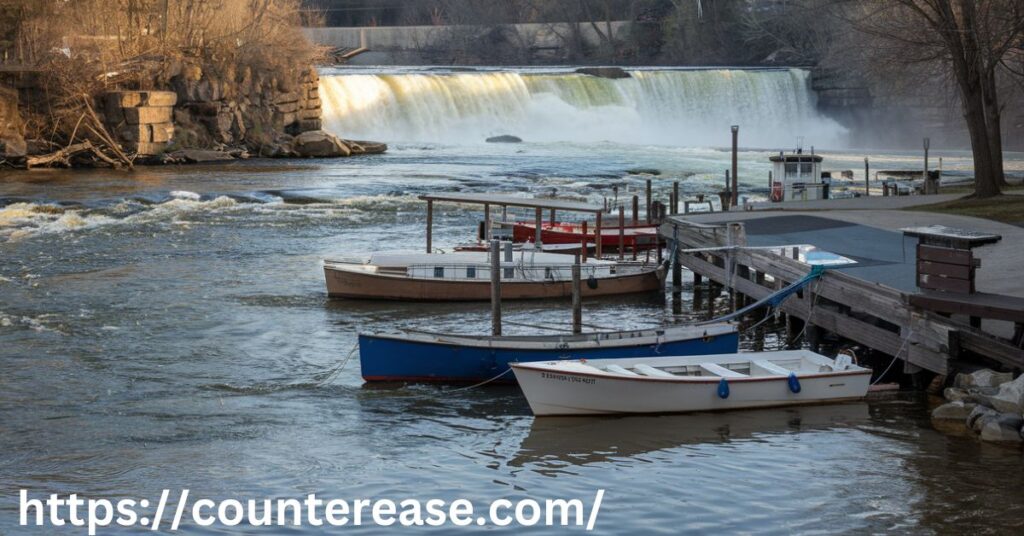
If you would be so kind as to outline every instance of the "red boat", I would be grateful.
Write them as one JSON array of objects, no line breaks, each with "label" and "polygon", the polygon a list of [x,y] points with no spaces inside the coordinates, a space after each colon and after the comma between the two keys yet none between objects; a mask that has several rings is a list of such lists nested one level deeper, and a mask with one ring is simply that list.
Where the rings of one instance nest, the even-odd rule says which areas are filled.
[{"label": "red boat", "polygon": [[[545,244],[581,244],[585,233],[588,243],[596,243],[594,229],[582,223],[572,222],[546,222],[541,224],[541,241]],[[636,250],[655,249],[658,244],[658,226],[645,224],[627,225],[622,228],[624,248]],[[510,224],[498,224],[502,225],[511,225],[513,231],[512,242],[533,242],[535,238],[535,222],[515,222]],[[602,249],[612,251],[619,246],[620,229],[617,225],[610,227],[601,227],[601,234]]]}]

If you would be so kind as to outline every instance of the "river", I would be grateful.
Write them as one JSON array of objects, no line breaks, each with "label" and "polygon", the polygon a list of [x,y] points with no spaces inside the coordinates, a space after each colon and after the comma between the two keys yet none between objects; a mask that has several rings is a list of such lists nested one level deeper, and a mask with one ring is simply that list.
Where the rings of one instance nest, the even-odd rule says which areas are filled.
[{"label": "river", "polygon": [[[101,170],[6,172],[0,173],[0,534],[17,533],[17,492],[83,494],[90,497],[159,497],[161,489],[189,488],[195,498],[301,497],[312,492],[331,497],[468,498],[480,503],[497,498],[581,498],[589,505],[597,488],[608,490],[596,525],[601,533],[705,531],[794,533],[910,531],[926,533],[1019,531],[1024,517],[1024,461],[1020,452],[932,431],[926,397],[910,394],[845,405],[687,416],[535,420],[515,387],[466,389],[420,385],[363,387],[356,358],[348,362],[357,331],[414,327],[477,333],[488,328],[487,304],[417,305],[326,300],[320,259],[382,248],[422,248],[424,207],[415,196],[435,190],[542,192],[599,201],[618,185],[620,197],[639,192],[649,177],[662,197],[675,179],[687,194],[716,192],[729,159],[720,139],[675,145],[607,131],[595,138],[557,131],[548,139],[508,145],[484,144],[482,134],[546,132],[526,115],[510,112],[496,120],[485,111],[463,117],[484,126],[467,138],[465,121],[438,129],[440,139],[428,140],[409,117],[382,102],[365,104],[359,124],[340,130],[344,117],[326,118],[339,133],[382,136],[393,145],[385,155],[340,160],[244,161],[214,166],[140,168],[132,173]],[[593,325],[639,326],[694,318],[695,312],[672,318],[665,294],[585,302],[584,320]],[[917,154],[851,149],[834,140],[837,148],[823,150],[827,169],[858,169],[865,154],[882,167],[917,166]],[[481,214],[468,208],[440,206],[435,215],[434,243],[443,246],[470,238]],[[740,181],[751,197],[763,196],[770,153],[796,143],[791,139],[740,152]],[[567,323],[571,315],[567,302],[507,303],[505,319],[524,323]],[[969,170],[969,154],[938,150],[952,172]],[[804,109],[802,121],[841,137],[836,125]],[[365,85],[368,79],[338,80],[328,72],[324,87]],[[585,112],[626,113],[639,99]],[[1020,170],[1024,157],[1011,154],[1007,167]],[[780,347],[776,330],[769,331],[768,348]],[[657,176],[630,173],[639,168],[657,169]],[[190,532],[226,532],[188,525]]]}]

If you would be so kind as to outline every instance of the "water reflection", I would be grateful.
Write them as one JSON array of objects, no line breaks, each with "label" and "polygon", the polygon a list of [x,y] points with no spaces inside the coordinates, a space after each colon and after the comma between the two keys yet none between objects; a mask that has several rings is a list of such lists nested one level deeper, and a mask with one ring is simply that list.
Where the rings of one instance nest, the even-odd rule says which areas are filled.
[{"label": "water reflection", "polygon": [[746,411],[668,415],[605,417],[547,417],[534,419],[527,436],[523,439],[518,452],[508,463],[513,466],[563,464],[581,465],[619,460],[654,451],[688,445],[755,439],[765,434],[786,434],[840,427],[849,427],[864,423],[870,418],[867,402],[845,404],[766,409]]}]

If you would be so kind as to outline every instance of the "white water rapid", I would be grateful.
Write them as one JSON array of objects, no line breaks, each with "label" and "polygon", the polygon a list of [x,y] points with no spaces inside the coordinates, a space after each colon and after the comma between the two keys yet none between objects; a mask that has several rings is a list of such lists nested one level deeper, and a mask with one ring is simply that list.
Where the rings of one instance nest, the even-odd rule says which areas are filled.
[{"label": "white water rapid", "polygon": [[729,145],[731,124],[741,125],[740,146],[771,148],[793,147],[802,136],[808,145],[835,148],[844,146],[845,131],[838,123],[819,114],[807,71],[798,69],[751,70],[735,69],[686,70],[642,70],[629,71],[630,78],[614,80],[568,72],[513,71],[443,72],[418,71],[360,72],[331,71],[322,73],[321,86],[325,128],[344,137],[373,139],[389,142],[432,142],[455,145],[482,142],[486,137],[504,134],[516,135],[528,142],[610,142],[701,147]]}]

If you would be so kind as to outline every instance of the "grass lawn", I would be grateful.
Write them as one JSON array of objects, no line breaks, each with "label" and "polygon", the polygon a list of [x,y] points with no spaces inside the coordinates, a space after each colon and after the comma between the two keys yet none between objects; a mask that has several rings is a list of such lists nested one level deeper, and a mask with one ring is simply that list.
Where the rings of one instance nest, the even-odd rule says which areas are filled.
[{"label": "grass lawn", "polygon": [[961,199],[943,203],[914,207],[908,210],[914,210],[952,214],[982,218],[1018,225],[1024,226],[1024,195],[1003,195],[992,198],[984,199]]}]

